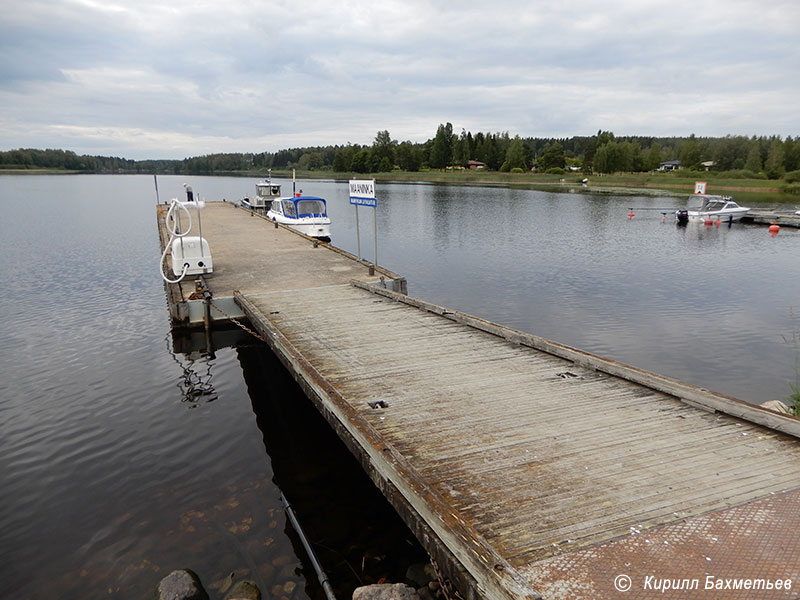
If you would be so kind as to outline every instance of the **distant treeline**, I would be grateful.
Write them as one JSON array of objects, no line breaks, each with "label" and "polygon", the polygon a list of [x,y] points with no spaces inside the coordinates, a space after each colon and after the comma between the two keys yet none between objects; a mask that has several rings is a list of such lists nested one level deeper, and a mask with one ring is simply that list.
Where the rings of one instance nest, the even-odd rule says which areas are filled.
[{"label": "distant treeline", "polygon": [[798,180],[796,171],[800,170],[800,138],[774,136],[674,137],[616,136],[612,132],[598,131],[596,135],[567,138],[512,138],[508,133],[454,132],[451,123],[439,125],[435,135],[424,143],[394,140],[388,131],[379,131],[371,145],[354,144],[283,149],[276,152],[213,154],[176,160],[153,160],[137,161],[114,157],[78,155],[71,151],[55,150],[22,149],[0,152],[0,169],[57,169],[93,173],[146,173],[200,175],[264,172],[268,169],[368,173],[388,172],[396,169],[407,171],[479,168],[509,172],[536,170],[540,172],[563,172],[566,168],[588,173],[643,172],[656,170],[665,162],[678,160],[682,169],[734,172],[742,177]]},{"label": "distant treeline", "polygon": [[146,174],[157,173],[187,173],[175,167],[186,161],[164,160],[157,160],[137,161],[116,157],[78,155],[71,151],[56,149],[17,149],[9,151],[0,151],[0,169],[43,169],[64,170],[89,173],[142,173]]}]

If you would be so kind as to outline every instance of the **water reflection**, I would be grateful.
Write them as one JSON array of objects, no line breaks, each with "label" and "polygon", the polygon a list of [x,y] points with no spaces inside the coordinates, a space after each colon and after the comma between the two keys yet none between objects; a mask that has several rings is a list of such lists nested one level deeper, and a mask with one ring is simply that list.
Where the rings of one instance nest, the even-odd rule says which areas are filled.
[{"label": "water reflection", "polygon": [[[180,357],[172,351],[170,341],[171,335],[165,338],[168,352],[182,371],[182,375],[176,385],[181,392],[183,402],[194,404],[199,401],[210,402],[216,400],[218,396],[211,382],[212,377],[213,355],[208,349],[192,351]],[[196,365],[206,372],[199,373]]]}]

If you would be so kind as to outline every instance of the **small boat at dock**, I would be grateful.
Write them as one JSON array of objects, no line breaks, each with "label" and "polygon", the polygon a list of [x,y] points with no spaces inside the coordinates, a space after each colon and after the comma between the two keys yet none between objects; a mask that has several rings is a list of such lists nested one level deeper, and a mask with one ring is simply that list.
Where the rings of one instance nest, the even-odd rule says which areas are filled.
[{"label": "small boat at dock", "polygon": [[740,206],[729,196],[702,194],[695,194],[690,196],[687,208],[676,211],[676,220],[681,224],[692,222],[720,221],[730,223],[741,220],[749,211],[749,207]]},{"label": "small boat at dock", "polygon": [[244,197],[241,201],[241,205],[245,208],[252,210],[258,210],[263,211],[268,210],[271,205],[272,201],[281,197],[281,188],[280,184],[272,183],[270,178],[257,182],[255,185],[256,192],[254,196],[250,196]]},{"label": "small boat at dock", "polygon": [[297,195],[293,197],[286,197],[273,200],[266,216],[275,222],[284,224],[308,236],[325,240],[330,240],[330,227],[331,221],[327,214],[326,199],[314,196]]}]

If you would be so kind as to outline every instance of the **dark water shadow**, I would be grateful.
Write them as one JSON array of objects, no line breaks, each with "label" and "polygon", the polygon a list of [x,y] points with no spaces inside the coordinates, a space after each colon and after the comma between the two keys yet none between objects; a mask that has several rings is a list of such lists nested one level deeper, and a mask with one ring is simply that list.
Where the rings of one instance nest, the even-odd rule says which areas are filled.
[{"label": "dark water shadow", "polygon": [[[403,583],[408,565],[428,562],[428,556],[393,509],[369,479],[355,459],[268,347],[251,346],[237,348],[237,353],[267,454],[274,474],[273,480],[289,501],[338,597],[349,598],[356,587],[382,581]],[[286,531],[301,562],[308,596],[316,600],[325,596],[299,538],[287,522]]]}]

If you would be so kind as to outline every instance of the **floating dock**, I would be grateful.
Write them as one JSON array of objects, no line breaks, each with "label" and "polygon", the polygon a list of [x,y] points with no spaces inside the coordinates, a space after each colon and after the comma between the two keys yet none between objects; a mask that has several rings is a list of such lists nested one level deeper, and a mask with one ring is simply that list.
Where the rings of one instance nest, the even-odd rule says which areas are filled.
[{"label": "floating dock", "polygon": [[[378,270],[373,278],[355,257],[340,254],[233,207],[212,207],[203,215],[203,233],[211,245],[216,269],[207,286],[232,295],[232,301],[278,356],[464,598],[594,600],[624,598],[797,598],[800,591],[800,420],[405,295],[404,279]],[[242,230],[274,249],[258,261],[225,262],[247,252]],[[326,282],[302,270],[304,261],[308,269],[329,273]],[[216,252],[229,235],[230,250]],[[224,214],[225,227],[210,224]]]},{"label": "floating dock", "polygon": [[742,222],[766,225],[771,225],[775,224],[787,227],[800,228],[800,215],[795,214],[793,210],[772,210],[750,209],[747,214],[742,217]]}]

